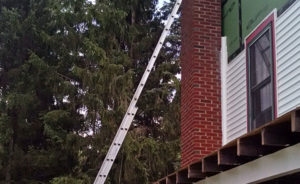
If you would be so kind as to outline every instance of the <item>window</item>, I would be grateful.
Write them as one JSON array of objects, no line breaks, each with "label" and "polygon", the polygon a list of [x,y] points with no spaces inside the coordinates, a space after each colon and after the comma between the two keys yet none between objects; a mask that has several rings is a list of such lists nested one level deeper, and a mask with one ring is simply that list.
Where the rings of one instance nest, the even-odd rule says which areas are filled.
[{"label": "window", "polygon": [[248,82],[247,80],[248,88],[248,129],[252,130],[261,126],[269,122],[275,118],[275,105],[274,70],[274,63],[275,59],[273,41],[273,35],[272,20],[267,24],[262,26],[256,31],[246,40],[247,50],[247,73]]}]

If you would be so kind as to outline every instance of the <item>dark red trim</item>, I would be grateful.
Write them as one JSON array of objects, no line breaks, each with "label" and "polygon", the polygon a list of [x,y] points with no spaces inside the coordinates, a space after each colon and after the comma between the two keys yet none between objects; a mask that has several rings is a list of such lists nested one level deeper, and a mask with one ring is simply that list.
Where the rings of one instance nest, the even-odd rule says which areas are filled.
[{"label": "dark red trim", "polygon": [[[270,23],[272,23],[272,28],[274,28],[274,13],[272,14],[259,25],[256,30],[253,31],[246,39],[246,43],[245,43],[247,47],[247,44],[253,40],[258,34],[260,34],[263,29]],[[274,31],[273,29],[272,31]]]},{"label": "dark red trim", "polygon": [[273,12],[268,18],[267,18],[247,37],[245,41],[246,59],[246,73],[247,99],[247,130],[249,130],[248,124],[249,124],[249,99],[249,93],[248,74],[248,54],[247,52],[248,48],[248,44],[260,34],[269,24],[271,24],[272,40],[272,46],[273,66],[273,85],[274,105],[274,117],[276,120],[277,116],[277,94],[276,71],[276,59],[275,40],[275,29],[274,22],[275,16]]},{"label": "dark red trim", "polygon": [[245,56],[246,60],[246,97],[247,101],[246,99],[247,114],[246,118],[247,132],[249,132],[249,84],[248,79],[249,81],[248,72],[248,56],[247,49],[248,51],[247,47],[247,43],[245,40],[245,50],[246,58]]}]

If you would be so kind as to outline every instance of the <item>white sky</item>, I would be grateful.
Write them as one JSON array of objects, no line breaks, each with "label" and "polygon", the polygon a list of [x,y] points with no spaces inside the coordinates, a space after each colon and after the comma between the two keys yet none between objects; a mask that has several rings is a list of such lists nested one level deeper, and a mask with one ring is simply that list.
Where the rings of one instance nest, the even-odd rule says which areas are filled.
[{"label": "white sky", "polygon": [[158,6],[157,4],[158,8],[161,8],[164,2],[170,2],[170,0],[158,0]]},{"label": "white sky", "polygon": [[[158,0],[158,6],[157,4],[158,8],[161,8],[164,2],[170,2],[170,0]],[[93,3],[94,5],[95,1],[95,0],[86,0]]]},{"label": "white sky", "polygon": [[95,0],[87,0],[89,2],[93,2],[91,3],[95,4]]}]

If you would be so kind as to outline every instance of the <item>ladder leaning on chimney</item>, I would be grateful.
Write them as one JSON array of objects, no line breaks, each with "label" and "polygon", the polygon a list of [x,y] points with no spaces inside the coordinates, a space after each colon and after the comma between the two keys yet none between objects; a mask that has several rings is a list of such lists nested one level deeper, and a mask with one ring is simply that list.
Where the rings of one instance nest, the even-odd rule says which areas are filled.
[{"label": "ladder leaning on chimney", "polygon": [[170,16],[169,16],[164,29],[162,33],[154,51],[144,73],[140,82],[137,88],[129,106],[125,115],[124,116],[120,126],[109,149],[107,154],[98,173],[94,182],[94,184],[104,184],[107,177],[115,159],[123,142],[132,122],[137,111],[136,103],[139,98],[142,91],[152,69],[158,55],[161,49],[167,35],[176,15],[179,8],[181,4],[182,0],[177,0],[173,9]]}]

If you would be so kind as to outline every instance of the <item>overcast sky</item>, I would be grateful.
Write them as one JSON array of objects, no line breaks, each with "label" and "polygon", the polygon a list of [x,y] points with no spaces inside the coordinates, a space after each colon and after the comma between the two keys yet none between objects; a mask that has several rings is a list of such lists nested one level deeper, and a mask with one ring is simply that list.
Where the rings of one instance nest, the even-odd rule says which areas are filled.
[{"label": "overcast sky", "polygon": [[[164,1],[169,2],[169,0],[158,0],[158,8],[162,7]],[[94,3],[95,3],[95,0],[86,0],[91,2]]]},{"label": "overcast sky", "polygon": [[164,1],[165,2],[169,2],[169,0],[158,0],[158,8],[162,7]]}]

